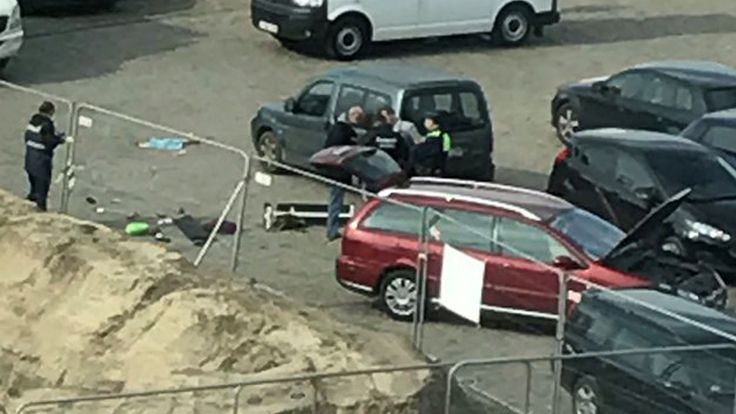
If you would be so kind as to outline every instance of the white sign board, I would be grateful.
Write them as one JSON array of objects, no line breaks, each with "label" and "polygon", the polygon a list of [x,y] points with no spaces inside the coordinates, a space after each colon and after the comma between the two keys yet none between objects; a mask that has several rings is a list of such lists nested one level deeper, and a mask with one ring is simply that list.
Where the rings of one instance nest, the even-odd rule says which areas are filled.
[{"label": "white sign board", "polygon": [[445,243],[443,255],[440,288],[440,303],[443,307],[461,317],[477,324],[480,323],[483,282],[485,270],[485,263],[450,246]]}]

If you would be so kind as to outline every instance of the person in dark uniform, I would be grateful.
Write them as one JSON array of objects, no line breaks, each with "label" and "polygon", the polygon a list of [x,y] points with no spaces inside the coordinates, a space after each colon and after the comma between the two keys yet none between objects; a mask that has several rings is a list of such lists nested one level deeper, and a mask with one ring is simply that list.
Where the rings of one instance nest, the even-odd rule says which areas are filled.
[{"label": "person in dark uniform", "polygon": [[54,104],[48,101],[42,103],[37,114],[33,115],[26,129],[24,140],[26,148],[25,161],[25,168],[30,184],[30,189],[27,199],[36,203],[37,207],[43,211],[47,211],[47,200],[52,178],[52,166],[54,152],[57,146],[72,140],[64,137],[64,133],[57,133],[53,121],[55,110]]},{"label": "person in dark uniform", "polygon": [[424,126],[427,131],[425,141],[415,146],[412,151],[410,165],[416,171],[424,170],[430,175],[444,177],[446,170],[446,164],[449,153],[452,148],[452,140],[450,134],[442,130],[440,122],[441,115],[430,115],[425,118]]},{"label": "person in dark uniform", "polygon": [[403,168],[407,166],[409,158],[410,145],[406,138],[394,128],[394,112],[392,108],[385,108],[378,112],[377,116],[379,120],[378,125],[368,132],[361,140],[361,144],[377,148],[385,152],[390,156]]},{"label": "person in dark uniform", "polygon": [[[344,120],[340,120],[329,130],[325,143],[324,148],[336,147],[350,145],[355,145],[357,138],[357,133],[354,128],[355,125],[359,125],[363,120],[364,112],[362,108],[358,106],[354,106],[349,109]],[[340,238],[340,227],[339,216],[343,206],[344,196],[345,189],[339,186],[333,185],[330,190],[328,205],[328,216],[326,226],[326,232],[327,240],[331,242]],[[349,185],[351,184],[352,177],[349,173],[342,171],[333,171],[329,174],[329,178],[342,184]]]}]

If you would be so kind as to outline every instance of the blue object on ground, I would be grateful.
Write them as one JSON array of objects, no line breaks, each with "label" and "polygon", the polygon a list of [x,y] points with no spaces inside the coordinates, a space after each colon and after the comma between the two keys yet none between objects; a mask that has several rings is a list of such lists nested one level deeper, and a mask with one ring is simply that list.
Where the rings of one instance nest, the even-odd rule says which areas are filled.
[{"label": "blue object on ground", "polygon": [[186,139],[173,137],[151,137],[147,141],[140,144],[140,148],[148,148],[162,150],[178,151],[183,149],[187,141]]}]

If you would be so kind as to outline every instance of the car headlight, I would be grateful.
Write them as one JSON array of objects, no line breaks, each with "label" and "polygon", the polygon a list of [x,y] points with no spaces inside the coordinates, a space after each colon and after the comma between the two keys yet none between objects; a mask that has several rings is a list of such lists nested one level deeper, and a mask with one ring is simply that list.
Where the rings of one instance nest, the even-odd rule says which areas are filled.
[{"label": "car headlight", "polygon": [[726,232],[711,225],[704,223],[690,220],[686,220],[687,227],[685,231],[685,235],[688,239],[695,240],[704,237],[713,240],[724,242],[729,242],[731,239],[731,235]]},{"label": "car headlight", "polygon": [[321,7],[323,4],[324,0],[292,0],[294,4],[300,7]]},{"label": "car headlight", "polygon": [[20,6],[16,5],[13,10],[9,19],[8,30],[14,30],[18,29],[22,27],[21,12]]}]

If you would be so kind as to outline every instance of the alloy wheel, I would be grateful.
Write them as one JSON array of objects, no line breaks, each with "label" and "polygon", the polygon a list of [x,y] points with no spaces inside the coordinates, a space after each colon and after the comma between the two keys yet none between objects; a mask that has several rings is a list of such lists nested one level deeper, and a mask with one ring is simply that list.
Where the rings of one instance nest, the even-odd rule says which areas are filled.
[{"label": "alloy wheel", "polygon": [[558,114],[557,125],[558,132],[559,136],[565,139],[569,139],[574,133],[578,131],[580,124],[577,115],[573,109],[569,107],[567,107]]},{"label": "alloy wheel", "polygon": [[578,414],[597,414],[598,410],[595,391],[588,385],[586,384],[581,386],[576,390],[574,398],[575,413]]},{"label": "alloy wheel", "polygon": [[406,317],[412,315],[416,305],[417,295],[417,291],[415,282],[403,277],[399,277],[390,281],[385,289],[384,298],[385,303],[389,310],[394,314],[402,317]]}]

